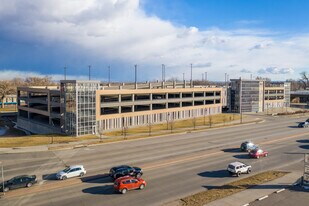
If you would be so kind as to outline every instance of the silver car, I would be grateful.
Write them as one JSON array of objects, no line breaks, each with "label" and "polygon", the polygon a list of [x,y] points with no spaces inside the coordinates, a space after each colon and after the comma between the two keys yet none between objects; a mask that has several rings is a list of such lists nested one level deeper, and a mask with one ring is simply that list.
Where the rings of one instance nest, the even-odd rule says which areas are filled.
[{"label": "silver car", "polygon": [[77,165],[73,166],[70,166],[66,168],[65,169],[60,171],[56,174],[56,178],[60,180],[66,180],[67,178],[78,177],[78,176],[81,177],[85,175],[86,174],[86,170],[84,169],[83,165]]}]

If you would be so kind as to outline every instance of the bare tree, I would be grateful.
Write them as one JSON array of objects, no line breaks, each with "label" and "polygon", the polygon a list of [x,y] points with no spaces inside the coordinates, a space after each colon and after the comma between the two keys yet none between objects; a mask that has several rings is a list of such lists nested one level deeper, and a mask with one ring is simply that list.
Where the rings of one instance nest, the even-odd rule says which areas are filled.
[{"label": "bare tree", "polygon": [[4,98],[8,95],[10,95],[16,93],[15,89],[14,89],[9,81],[0,81],[0,102],[2,102],[2,108],[4,108]]},{"label": "bare tree", "polygon": [[309,88],[309,74],[306,72],[302,72],[300,73],[301,77],[299,80],[299,82],[303,85],[303,89],[305,89]]},{"label": "bare tree", "polygon": [[224,126],[226,123],[227,119],[226,115],[224,115],[222,121],[223,119]]},{"label": "bare tree", "polygon": [[45,76],[47,77],[28,77],[25,79],[25,83],[29,86],[53,86],[58,85],[54,82],[53,82],[51,77]]},{"label": "bare tree", "polygon": [[302,87],[303,86],[301,82],[297,80],[291,79],[287,79],[286,82],[290,82],[291,86],[291,91],[293,91],[300,90]]},{"label": "bare tree", "polygon": [[210,129],[211,128],[213,123],[213,120],[212,115],[209,114],[208,118],[209,124]]}]

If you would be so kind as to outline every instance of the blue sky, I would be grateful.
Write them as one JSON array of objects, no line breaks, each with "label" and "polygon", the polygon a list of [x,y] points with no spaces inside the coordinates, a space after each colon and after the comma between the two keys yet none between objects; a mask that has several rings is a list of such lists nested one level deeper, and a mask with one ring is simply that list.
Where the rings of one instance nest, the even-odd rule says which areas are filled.
[{"label": "blue sky", "polygon": [[148,0],[144,0],[143,5],[147,13],[156,15],[163,19],[168,20],[180,25],[195,26],[201,29],[206,29],[210,27],[218,27],[222,29],[249,28],[258,28],[290,33],[309,32],[309,12],[308,14],[309,4],[308,0],[202,0]]},{"label": "blue sky", "polygon": [[297,79],[301,71],[309,71],[309,21],[309,1],[303,0],[183,0],[44,0],[2,0],[0,6],[0,79],[8,79],[33,75],[50,75],[56,80],[63,78],[63,67],[67,65],[69,78],[87,79],[88,64],[92,66],[92,77],[101,80],[107,80],[107,66],[112,66],[112,81],[134,81],[134,65],[138,64],[138,77],[139,81],[156,80],[161,78],[161,63],[166,65],[166,78],[173,78],[182,79],[182,72],[189,79],[190,67],[192,62],[194,70],[193,79],[201,79],[202,73],[207,72],[210,80],[224,80],[224,73],[229,73],[231,78],[246,78],[259,76],[268,77],[274,80]]}]

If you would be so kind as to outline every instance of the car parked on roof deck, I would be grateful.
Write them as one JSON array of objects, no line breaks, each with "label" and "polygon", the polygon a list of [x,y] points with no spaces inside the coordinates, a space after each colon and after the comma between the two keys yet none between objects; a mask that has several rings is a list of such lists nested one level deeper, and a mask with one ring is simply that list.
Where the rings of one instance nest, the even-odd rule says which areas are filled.
[{"label": "car parked on roof deck", "polygon": [[254,149],[256,150],[251,150],[249,153],[249,155],[250,157],[259,159],[261,157],[266,157],[268,156],[268,152],[261,149]]},{"label": "car parked on roof deck", "polygon": [[119,192],[123,194],[125,194],[128,190],[141,189],[141,190],[145,188],[146,186],[146,181],[141,178],[137,178],[129,176],[123,176],[125,177],[121,177],[115,180],[114,185],[114,189]]},{"label": "car parked on roof deck", "polygon": [[84,169],[83,165],[77,165],[73,166],[70,166],[66,168],[65,169],[60,171],[56,174],[56,178],[60,180],[66,180],[67,178],[78,177],[78,176],[81,177],[85,175],[86,174],[86,170]]},{"label": "car parked on roof deck", "polygon": [[3,192],[7,192],[10,190],[19,188],[30,187],[34,184],[38,182],[37,181],[36,175],[21,175],[23,176],[18,176],[14,177],[9,180],[2,183],[1,183],[0,187],[0,191]]},{"label": "car parked on roof deck", "polygon": [[251,165],[247,165],[241,162],[233,162],[228,165],[227,170],[231,175],[235,175],[239,177],[241,174],[245,173],[249,174],[251,171],[251,167],[252,169]]},{"label": "car parked on roof deck", "polygon": [[246,141],[242,143],[240,147],[241,152],[242,151],[249,152],[252,150],[257,149],[255,148],[259,147],[252,142],[250,141]]},{"label": "car parked on roof deck", "polygon": [[143,172],[141,168],[137,167],[133,167],[126,165],[122,165],[118,166],[111,168],[109,174],[113,179],[117,179],[117,178],[129,175],[130,176],[140,178],[143,174]]}]

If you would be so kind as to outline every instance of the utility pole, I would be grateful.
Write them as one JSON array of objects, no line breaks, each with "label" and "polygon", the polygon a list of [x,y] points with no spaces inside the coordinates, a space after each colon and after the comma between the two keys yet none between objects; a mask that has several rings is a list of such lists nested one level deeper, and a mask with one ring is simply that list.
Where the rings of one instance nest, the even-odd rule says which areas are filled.
[{"label": "utility pole", "polygon": [[91,69],[91,65],[88,66],[89,70],[89,81],[91,79],[91,75],[90,71]]},{"label": "utility pole", "polygon": [[64,70],[64,80],[66,80],[66,73],[67,67],[65,65]]},{"label": "utility pole", "polygon": [[111,68],[112,67],[108,66],[108,82],[110,85],[111,77]]},{"label": "utility pole", "polygon": [[183,83],[185,80],[185,73],[183,73]]}]

